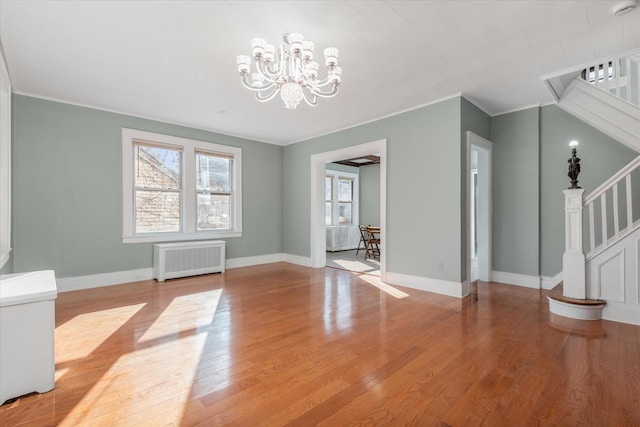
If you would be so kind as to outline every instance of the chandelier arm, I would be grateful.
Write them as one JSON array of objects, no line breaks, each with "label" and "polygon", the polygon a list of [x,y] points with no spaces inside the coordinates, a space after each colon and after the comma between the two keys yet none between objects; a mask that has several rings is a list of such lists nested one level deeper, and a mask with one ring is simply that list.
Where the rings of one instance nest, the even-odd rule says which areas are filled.
[{"label": "chandelier arm", "polygon": [[256,68],[259,74],[266,80],[270,82],[274,82],[278,80],[279,79],[279,75],[281,74],[279,70],[277,70],[273,72],[268,69],[271,67],[265,67],[264,63],[262,62],[256,62]]},{"label": "chandelier arm", "polygon": [[243,74],[245,75],[242,75],[241,82],[244,87],[248,89],[253,91],[260,92],[267,90],[275,86],[277,86],[277,82],[271,82],[266,85],[258,87],[256,87],[252,85],[248,82],[248,79],[247,74]]},{"label": "chandelier arm", "polygon": [[315,89],[309,88],[313,94],[319,96],[319,97],[328,98],[333,96],[338,93],[338,88],[339,84],[335,83],[334,84],[331,91],[327,92],[323,92],[317,89]]},{"label": "chandelier arm", "polygon": [[316,106],[317,104],[318,98],[316,93],[310,90],[308,91],[303,91],[304,100],[305,100],[308,105],[312,106]]},{"label": "chandelier arm", "polygon": [[278,94],[280,90],[279,86],[275,85],[271,85],[270,89],[270,93],[265,94],[262,92],[256,92],[256,99],[260,102],[267,102],[271,100]]}]

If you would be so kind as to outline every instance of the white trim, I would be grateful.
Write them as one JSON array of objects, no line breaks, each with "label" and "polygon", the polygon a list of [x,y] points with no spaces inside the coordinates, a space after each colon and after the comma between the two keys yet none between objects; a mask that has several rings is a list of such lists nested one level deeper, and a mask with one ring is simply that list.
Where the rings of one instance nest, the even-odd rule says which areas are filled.
[{"label": "white trim", "polygon": [[[286,146],[290,145],[329,135],[347,130],[392,117],[408,112],[432,105],[452,99],[463,96],[461,92],[459,92],[448,96],[434,100],[385,115],[381,116],[341,128],[318,134],[288,143],[282,144]],[[335,160],[345,160],[343,158]]]},{"label": "white trim", "polygon": [[525,287],[530,288],[537,289],[541,289],[541,278],[537,276],[526,275],[514,273],[497,271],[492,271],[492,281],[494,282]]},{"label": "white trim", "polygon": [[[242,148],[208,142],[126,128],[122,128],[122,187],[123,207],[122,211],[123,223],[123,243],[163,242],[168,241],[214,239],[237,237],[242,235]],[[182,203],[180,215],[182,219],[180,232],[172,233],[145,233],[135,234],[134,219],[135,215],[133,190],[134,176],[134,170],[133,148],[134,140],[139,140],[178,147],[182,147],[182,172],[181,181]],[[198,150],[222,153],[233,157],[232,184],[233,182],[232,197],[233,229],[216,231],[196,231],[195,171],[194,169],[195,155]]]},{"label": "white trim", "polygon": [[86,289],[115,285],[125,283],[147,280],[151,280],[153,277],[152,267],[140,269],[115,272],[72,277],[56,278],[57,287],[59,292],[65,292]]},{"label": "white trim", "polygon": [[560,77],[574,72],[580,72],[586,68],[591,66],[596,63],[601,63],[605,61],[612,61],[621,58],[633,55],[634,54],[640,52],[640,49],[631,49],[615,55],[598,59],[587,62],[580,65],[570,67],[551,73],[543,75],[539,78],[542,80],[549,80],[556,77]]},{"label": "white trim", "polygon": [[[59,292],[64,292],[108,286],[147,280],[153,280],[153,269],[151,267],[140,269],[71,277],[56,278],[57,287]],[[246,257],[225,259],[225,269],[231,269],[272,263],[283,262],[309,267],[311,263],[310,258],[281,253]]]},{"label": "white trim", "polygon": [[602,310],[605,304],[593,305],[586,305],[570,304],[547,297],[549,304],[549,308],[550,312],[564,317],[581,320],[600,320],[602,317]]},{"label": "white trim", "polygon": [[552,277],[544,276],[540,276],[540,278],[541,288],[547,290],[553,289],[556,286],[562,281],[562,271]]},{"label": "white trim", "polygon": [[529,109],[542,107],[544,105],[552,105],[556,103],[557,102],[549,102],[545,104],[538,103],[525,106],[522,107],[518,107],[500,112],[491,115],[492,118],[495,117],[503,115],[517,112],[527,110]]},{"label": "white trim", "polygon": [[266,264],[275,263],[284,261],[284,254],[280,253],[272,254],[256,256],[244,257],[227,259],[225,263],[225,268],[230,269],[246,267],[250,266]]},{"label": "white trim", "polygon": [[478,161],[476,166],[479,181],[477,198],[482,198],[486,204],[482,210],[478,209],[478,220],[483,222],[478,228],[478,235],[482,234],[478,247],[478,253],[482,254],[478,260],[478,278],[483,281],[491,281],[492,256],[492,155],[493,143],[470,131],[466,131],[466,210],[465,214],[466,232],[466,280],[469,281],[471,274],[471,192],[470,188],[471,176],[471,150],[478,151]]},{"label": "white trim", "polygon": [[469,294],[469,289],[470,287],[468,281],[462,282],[462,283],[424,277],[408,275],[399,273],[387,272],[386,278],[385,282],[391,285],[401,286],[424,291],[460,298],[464,297]]},{"label": "white trim", "polygon": [[594,87],[581,79],[574,79],[567,88],[561,101],[556,105],[600,131],[635,151],[640,153],[640,137],[635,131],[640,123],[638,116],[638,107],[600,89]]},{"label": "white trim", "polygon": [[83,103],[76,102],[59,98],[39,95],[33,93],[22,91],[14,91],[14,94],[54,102],[85,108],[116,114],[153,121],[161,123],[168,124],[215,133],[221,135],[241,139],[244,141],[251,141],[269,144],[273,145],[282,146],[289,144],[289,143],[262,140],[254,138],[230,133],[225,133],[217,129],[199,126],[192,123],[173,121],[163,118],[152,116],[148,116],[120,110],[105,108]]},{"label": "white trim", "polygon": [[11,251],[11,211],[12,195],[11,176],[12,158],[11,154],[12,136],[12,101],[11,97],[12,91],[11,81],[2,51],[0,49],[0,269],[9,260]]},{"label": "white trim", "polygon": [[607,303],[602,310],[602,319],[636,325],[640,325],[640,307],[636,306],[635,307],[630,305],[607,301]]},{"label": "white trim", "polygon": [[284,253],[282,261],[289,263],[298,265],[306,267],[312,267],[311,257],[306,257],[290,254],[288,254]]},{"label": "white trim", "polygon": [[310,155],[310,249],[311,267],[320,268],[326,266],[326,231],[324,217],[325,199],[324,188],[326,163],[356,157],[369,155],[373,153],[380,153],[380,223],[381,231],[380,235],[381,245],[380,265],[381,281],[385,283],[386,269],[386,182],[387,160],[386,150],[387,144],[386,138],[375,141],[321,153]]}]

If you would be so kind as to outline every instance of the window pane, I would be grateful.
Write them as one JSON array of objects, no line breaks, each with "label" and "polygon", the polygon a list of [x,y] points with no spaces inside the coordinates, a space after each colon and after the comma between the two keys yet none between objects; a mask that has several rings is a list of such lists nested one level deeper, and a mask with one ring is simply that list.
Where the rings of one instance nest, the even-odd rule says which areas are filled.
[{"label": "window pane", "polygon": [[325,225],[332,225],[332,203],[330,202],[326,202],[325,205]]},{"label": "window pane", "polygon": [[180,231],[180,193],[176,191],[169,191],[135,190],[136,202],[136,233],[159,232],[176,232]]},{"label": "window pane", "polygon": [[325,200],[327,201],[332,200],[332,196],[333,178],[331,177],[325,177]]},{"label": "window pane", "polygon": [[135,187],[171,189],[180,189],[181,162],[182,152],[177,149],[156,147],[136,144],[135,149],[134,163],[135,171]]},{"label": "window pane", "polygon": [[203,190],[218,193],[231,193],[231,183],[230,172],[232,159],[226,158],[204,153],[196,153],[196,190]]},{"label": "window pane", "polygon": [[339,203],[339,216],[338,220],[339,224],[351,224],[352,222],[352,204],[350,203]]},{"label": "window pane", "polygon": [[339,201],[352,201],[353,180],[347,179],[342,179],[342,177],[339,181]]},{"label": "window pane", "polygon": [[198,209],[197,218],[197,226],[198,230],[226,229],[230,229],[230,214],[231,196],[227,195],[217,195],[205,193],[203,194],[199,193],[197,196]]}]

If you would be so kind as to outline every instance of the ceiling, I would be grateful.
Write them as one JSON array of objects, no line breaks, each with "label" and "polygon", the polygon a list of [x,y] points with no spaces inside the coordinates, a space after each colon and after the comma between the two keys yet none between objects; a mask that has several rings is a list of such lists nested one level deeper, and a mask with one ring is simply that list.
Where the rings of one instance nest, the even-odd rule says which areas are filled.
[{"label": "ceiling", "polygon": [[[297,1],[293,2],[261,1],[0,1],[0,37],[15,92],[184,125],[284,145],[367,122],[461,94],[491,115],[555,101],[540,77],[640,47],[640,9],[619,18],[611,14],[616,1]],[[251,92],[241,86],[236,68],[236,55],[250,53],[250,39],[258,36],[277,46],[285,33],[298,31],[315,42],[317,58],[325,47],[334,46],[340,48],[339,63],[343,70],[340,92],[333,98],[320,100],[315,108],[302,103],[296,110],[286,110],[279,97],[267,103],[258,103]]]}]

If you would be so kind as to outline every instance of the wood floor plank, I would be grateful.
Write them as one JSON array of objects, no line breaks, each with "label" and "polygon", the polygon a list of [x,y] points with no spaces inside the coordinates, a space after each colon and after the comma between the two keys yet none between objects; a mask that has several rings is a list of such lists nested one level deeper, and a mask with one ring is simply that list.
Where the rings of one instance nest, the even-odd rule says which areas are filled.
[{"label": "wood floor plank", "polygon": [[48,393],[23,396],[0,407],[0,426],[191,426],[236,425],[240,426],[383,425],[451,426],[478,425],[640,425],[640,327],[605,321],[588,322],[554,318],[549,314],[545,291],[483,282],[474,287],[471,296],[461,299],[396,287],[399,292],[387,293],[366,276],[332,268],[311,269],[281,262],[161,283],[146,281],[59,294],[56,304],[56,388]]}]

